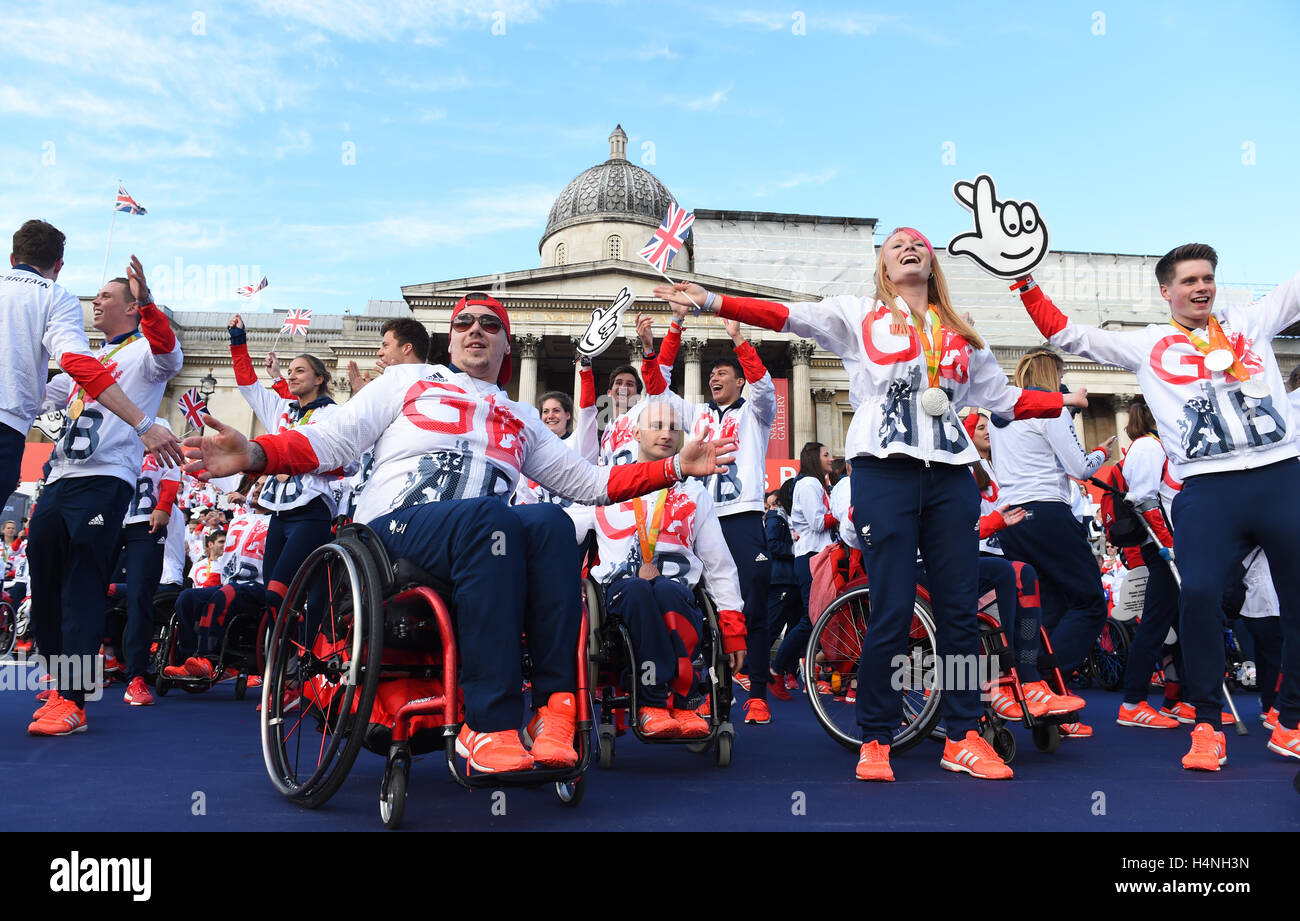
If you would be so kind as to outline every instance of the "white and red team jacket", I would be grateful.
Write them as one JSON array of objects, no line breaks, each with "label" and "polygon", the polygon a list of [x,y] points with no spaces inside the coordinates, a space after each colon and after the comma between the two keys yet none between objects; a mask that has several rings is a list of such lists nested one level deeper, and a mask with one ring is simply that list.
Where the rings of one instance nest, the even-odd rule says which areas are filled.
[{"label": "white and red team jacket", "polygon": [[[295,400],[285,398],[260,385],[245,342],[232,340],[231,353],[238,388],[267,432],[279,433],[321,422],[337,412],[339,408],[329,397],[322,397],[303,407]],[[337,500],[331,484],[339,475],[339,469],[319,473],[305,473],[282,480],[276,477],[269,478],[263,488],[260,503],[274,513],[304,507],[319,497],[325,502],[331,517],[337,513]],[[360,450],[349,457],[346,463],[337,466],[354,470]]]},{"label": "white and red team jacket", "polygon": [[607,503],[610,495],[641,495],[670,478],[671,458],[660,465],[633,470],[595,466],[571,450],[542,423],[534,408],[514,402],[493,382],[481,381],[442,365],[410,364],[388,367],[383,375],[318,423],[255,439],[267,454],[267,471],[295,474],[332,470],[355,460],[361,451],[374,449],[374,471],[356,506],[356,520],[367,524],[381,516],[429,502],[495,496],[505,501],[514,493],[521,473],[564,497],[585,504]]},{"label": "white and red team jacket", "polygon": [[[745,649],[746,630],[738,574],[706,487],[694,478],[669,486],[665,497],[662,521],[652,561],[663,577],[693,589],[702,577],[718,610],[725,652]],[[653,520],[657,493],[602,507],[575,506],[573,511],[580,535],[595,527],[601,563],[591,570],[592,578],[606,586],[624,577],[636,577],[642,562],[642,550],[637,530],[634,503],[641,504],[647,523]]]},{"label": "white and red team jacket", "polygon": [[[596,463],[599,453],[594,373],[590,367],[580,369],[581,388],[573,419],[573,431],[561,439],[565,445],[591,463]],[[522,476],[514,494],[514,504],[523,505],[549,502],[567,508],[572,504],[570,500],[547,489],[531,479]]]},{"label": "white and red team jacket", "polygon": [[[136,481],[134,494],[128,507],[123,524],[147,523],[154,509],[161,509],[170,516],[175,505],[181,482],[181,469],[177,467],[162,467],[151,454],[144,454],[140,473]],[[159,419],[160,425],[166,423]]]},{"label": "white and red team jacket", "polygon": [[61,369],[68,374],[94,398],[115,381],[113,375],[92,356],[79,299],[55,282],[45,278],[28,266],[20,265],[0,271],[0,303],[4,317],[4,335],[0,345],[0,423],[25,435],[42,409],[42,395],[46,390],[50,357],[55,357]]},{"label": "white and red team jacket", "polygon": [[1004,554],[997,537],[997,532],[1005,528],[1006,524],[998,508],[1006,503],[1005,498],[1001,495],[993,467],[989,461],[981,457],[978,462],[989,478],[989,486],[980,492],[979,543],[979,552],[1000,556]]},{"label": "white and red team jacket", "polygon": [[1009,422],[996,416],[991,418],[988,431],[1002,502],[1016,506],[1033,501],[1052,501],[1064,503],[1074,509],[1070,477],[1084,479],[1094,474],[1106,462],[1107,454],[1099,448],[1086,453],[1080,444],[1069,412],[1063,410],[1054,418],[1040,418]]},{"label": "white and red team jacket", "polygon": [[821,481],[811,475],[798,478],[793,491],[790,521],[794,556],[798,557],[819,552],[832,543],[837,522],[832,512],[828,495]]},{"label": "white and red team jacket", "polygon": [[[42,411],[64,410],[79,397],[85,408],[76,420],[68,419],[51,455],[47,485],[65,477],[113,476],[134,486],[140,472],[145,451],[144,444],[127,423],[98,404],[90,390],[83,393],[72,376],[65,373],[52,378],[46,389]],[[96,354],[98,361],[131,401],[146,413],[154,412],[161,403],[167,382],[180,371],[183,361],[182,351],[165,314],[154,303],[140,306],[139,337],[123,346],[127,337],[119,337],[117,342],[105,342]]]},{"label": "white and red team jacket", "polygon": [[750,389],[749,399],[742,398],[724,409],[713,402],[702,404],[686,401],[668,389],[668,380],[679,346],[682,327],[674,322],[663,340],[657,359],[643,361],[642,374],[647,395],[665,399],[676,407],[683,428],[692,440],[736,439],[738,443],[735,458],[725,474],[714,474],[704,479],[719,517],[746,512],[762,512],[764,507],[767,450],[776,409],[775,386],[769,373],[752,345],[745,341],[734,349]]},{"label": "white and red team jacket", "polygon": [[[1258,400],[1244,395],[1239,381],[1227,372],[1209,372],[1204,357],[1186,334],[1169,324],[1153,324],[1135,331],[1106,331],[1069,320],[1036,285],[1021,293],[1022,301],[1041,333],[1053,344],[1073,354],[1133,371],[1155,419],[1174,475],[1180,480],[1199,474],[1260,467],[1300,455],[1295,432],[1296,414],[1288,398],[1270,340],[1278,333],[1300,319],[1300,276],[1296,275],[1252,305],[1226,307],[1215,313],[1235,355],[1253,375],[1262,375],[1269,385],[1269,395]],[[1192,331],[1203,341],[1208,340],[1206,329]]]},{"label": "white and red team jacket", "polygon": [[1063,404],[1061,395],[1012,387],[990,349],[974,349],[964,338],[944,328],[939,385],[948,396],[951,405],[941,417],[928,416],[919,405],[920,396],[929,385],[925,356],[915,327],[909,324],[907,337],[890,333],[890,309],[881,301],[843,294],[814,303],[779,303],[733,296],[719,296],[718,316],[812,339],[841,358],[850,380],[850,400],[855,412],[847,434],[845,450],[848,457],[902,455],[925,461],[957,465],[971,464],[979,457],[957,415],[965,406],[980,406],[1006,418],[1033,418],[1058,414]]},{"label": "white and red team jacket", "polygon": [[852,521],[852,510],[851,477],[847,475],[838,480],[832,488],[829,498],[830,514],[839,525],[838,532],[839,538],[849,549],[861,552],[863,548],[860,537]]},{"label": "white and red team jacket", "polygon": [[[1153,508],[1141,513],[1152,528],[1162,546],[1173,547],[1173,539],[1167,524],[1174,499],[1182,488],[1182,482],[1174,477],[1161,439],[1152,434],[1138,438],[1128,447],[1121,461],[1121,471],[1128,488],[1126,496],[1135,508],[1153,498],[1158,500],[1160,508]],[[1126,563],[1130,569],[1143,564],[1137,548],[1125,548]]]},{"label": "white and red team jacket", "polygon": [[230,522],[218,567],[222,584],[260,584],[262,580],[263,559],[270,516],[242,508]]}]

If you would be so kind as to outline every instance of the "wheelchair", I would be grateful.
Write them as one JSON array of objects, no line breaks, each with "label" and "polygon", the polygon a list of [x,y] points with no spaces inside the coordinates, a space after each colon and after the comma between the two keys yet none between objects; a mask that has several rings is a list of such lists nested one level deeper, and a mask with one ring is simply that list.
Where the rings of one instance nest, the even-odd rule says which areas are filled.
[{"label": "wheelchair", "polygon": [[7,591],[2,591],[0,595],[0,660],[12,654],[20,636],[19,616],[16,607]]},{"label": "wheelchair", "polygon": [[696,677],[695,693],[703,696],[709,703],[709,734],[698,738],[662,738],[645,736],[639,724],[638,676],[637,660],[628,628],[618,617],[607,610],[605,602],[605,586],[588,576],[583,579],[586,609],[591,625],[588,649],[589,685],[599,692],[598,758],[601,768],[612,768],[615,756],[615,738],[619,735],[617,717],[624,713],[636,738],[648,744],[683,744],[697,754],[712,750],[717,767],[728,767],[732,760],[735,732],[730,716],[733,701],[730,661],[723,649],[717,610],[701,579],[695,589],[695,600],[703,615],[704,628],[692,662]]},{"label": "wheelchair", "polygon": [[276,789],[294,804],[307,808],[321,807],[341,788],[362,746],[387,758],[379,796],[379,815],[387,828],[398,828],[404,815],[412,756],[443,749],[450,778],[465,788],[554,785],[560,803],[575,807],[583,798],[593,722],[587,682],[587,616],[584,611],[574,650],[577,672],[575,742],[580,760],[574,768],[539,768],[520,772],[462,776],[456,765],[456,740],[465,716],[458,676],[459,655],[450,601],[452,588],[408,559],[391,560],[380,538],[368,527],[354,523],[340,528],[334,541],[313,551],[296,573],[269,636],[263,685],[260,727],[265,766]]},{"label": "wheelchair", "polygon": [[[870,592],[865,575],[850,581],[816,620],[805,651],[810,704],[819,723],[835,741],[851,751],[858,751],[864,739],[856,720],[856,702],[849,692],[856,686],[858,664],[870,616]],[[902,696],[902,719],[889,746],[894,753],[908,750],[927,738],[941,740],[947,737],[941,722],[942,691],[936,671],[937,631],[928,591],[918,584],[905,654],[908,662],[894,675],[895,687]],[[989,592],[980,597],[978,617],[982,659],[998,662],[997,686],[1006,688],[1022,709],[1022,722],[1031,732],[1036,749],[1048,753],[1056,751],[1060,743],[1059,725],[1069,717],[1034,718],[1029,712],[998,617],[994,592]],[[1010,763],[1016,752],[1014,735],[986,700],[978,731],[1005,762]],[[1038,663],[1054,693],[1064,693],[1065,683],[1056,664],[1046,632],[1041,630],[1042,651]]]},{"label": "wheelchair", "polygon": [[175,686],[190,694],[202,693],[226,679],[227,670],[236,670],[234,697],[238,701],[245,699],[251,676],[261,675],[265,662],[266,639],[269,631],[269,617],[263,605],[252,605],[238,598],[229,613],[221,644],[213,663],[212,678],[192,677],[165,677],[164,668],[183,663],[183,658],[176,653],[180,630],[180,614],[174,609],[180,591],[172,590],[164,606],[156,596],[154,608],[157,638],[153,646],[154,664],[154,690],[163,697]]},{"label": "wheelchair", "polygon": [[[149,654],[151,663],[156,665],[158,650],[168,619],[171,615],[179,589],[173,586],[160,586],[155,592],[152,605],[153,622],[150,641]],[[104,642],[120,652],[123,648],[123,637],[128,615],[128,599],[125,593],[114,593],[109,596],[109,604],[105,621]],[[106,683],[110,684],[124,677],[121,673],[113,672],[106,676]],[[154,675],[147,675],[147,683],[154,683]]]}]

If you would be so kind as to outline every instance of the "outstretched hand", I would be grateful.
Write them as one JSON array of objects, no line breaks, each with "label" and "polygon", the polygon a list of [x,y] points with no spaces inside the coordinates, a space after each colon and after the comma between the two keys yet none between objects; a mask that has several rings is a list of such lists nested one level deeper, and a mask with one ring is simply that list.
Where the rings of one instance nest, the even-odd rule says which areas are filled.
[{"label": "outstretched hand", "polygon": [[698,284],[687,282],[679,282],[669,286],[658,286],[653,289],[654,296],[668,302],[673,308],[673,313],[679,318],[684,317],[688,310],[692,310],[698,307],[702,309],[708,295],[708,291]]},{"label": "outstretched hand", "polygon": [[169,467],[181,465],[186,459],[181,448],[181,443],[174,433],[169,428],[155,423],[140,436],[148,451],[163,465]]},{"label": "outstretched hand", "polygon": [[682,448],[679,455],[683,474],[687,477],[705,477],[715,474],[726,474],[728,465],[734,461],[738,443],[735,438],[700,441],[688,441]]},{"label": "outstretched hand", "polygon": [[1025,519],[1026,513],[1024,509],[1019,507],[1011,507],[1009,503],[997,508],[1006,526],[1012,526],[1019,523]]},{"label": "outstretched hand", "polygon": [[184,471],[203,481],[245,472],[259,472],[263,464],[255,464],[251,443],[241,432],[204,413],[202,419],[204,424],[216,433],[210,436],[193,436],[185,439],[186,455],[190,462],[185,466]]},{"label": "outstretched hand", "polygon": [[1086,388],[1080,388],[1063,396],[1063,405],[1066,407],[1073,407],[1081,409],[1085,409],[1088,407],[1087,392]]}]

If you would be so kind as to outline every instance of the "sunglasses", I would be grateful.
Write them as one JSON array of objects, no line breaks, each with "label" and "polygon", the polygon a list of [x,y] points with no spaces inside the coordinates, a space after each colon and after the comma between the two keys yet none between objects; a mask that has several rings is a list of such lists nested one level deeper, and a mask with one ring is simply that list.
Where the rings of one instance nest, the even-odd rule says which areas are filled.
[{"label": "sunglasses", "polygon": [[476,314],[461,312],[451,322],[451,328],[455,331],[463,333],[469,331],[477,322],[484,332],[490,335],[497,333],[503,328],[503,321],[493,313]]}]

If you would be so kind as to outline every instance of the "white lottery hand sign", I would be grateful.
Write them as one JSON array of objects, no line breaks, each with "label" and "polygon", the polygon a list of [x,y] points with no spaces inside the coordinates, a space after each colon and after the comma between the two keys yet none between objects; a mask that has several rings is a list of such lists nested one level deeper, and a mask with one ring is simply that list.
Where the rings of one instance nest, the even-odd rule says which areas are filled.
[{"label": "white lottery hand sign", "polygon": [[1048,232],[1035,204],[1029,201],[998,200],[993,179],[986,174],[980,174],[973,183],[964,180],[954,183],[953,192],[958,202],[973,214],[975,223],[973,231],[957,235],[948,244],[948,252],[955,256],[966,256],[986,271],[998,277],[1013,279],[1026,275],[1043,260],[1048,251]]},{"label": "white lottery hand sign", "polygon": [[65,413],[61,409],[38,415],[34,423],[34,427],[48,438],[58,441],[65,424]]},{"label": "white lottery hand sign", "polygon": [[577,349],[579,353],[590,358],[595,358],[601,354],[619,337],[621,329],[621,316],[635,301],[635,296],[627,287],[623,287],[609,306],[593,309],[591,322],[578,343]]}]

